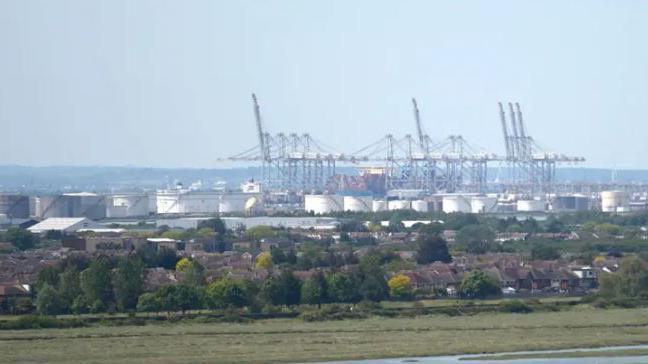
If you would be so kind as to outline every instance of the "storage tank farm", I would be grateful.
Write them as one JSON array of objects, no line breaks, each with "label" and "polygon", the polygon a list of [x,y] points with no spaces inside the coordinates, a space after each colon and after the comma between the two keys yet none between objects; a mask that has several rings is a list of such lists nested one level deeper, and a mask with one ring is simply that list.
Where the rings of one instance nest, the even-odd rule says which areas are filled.
[{"label": "storage tank farm", "polygon": [[412,210],[419,212],[429,212],[430,210],[430,205],[428,201],[424,200],[415,200],[411,202],[411,206]]},{"label": "storage tank farm", "polygon": [[372,203],[372,211],[374,212],[378,212],[387,211],[387,201],[385,200],[374,200]]},{"label": "storage tank farm", "polygon": [[448,213],[470,213],[472,210],[471,201],[473,196],[457,195],[450,195],[448,196],[444,196],[442,200],[442,206],[443,212]]},{"label": "storage tank farm", "polygon": [[339,212],[344,210],[344,201],[343,196],[326,194],[316,194],[312,195],[304,195],[304,208],[306,212],[312,213],[317,215],[326,214],[334,212]]},{"label": "storage tank farm", "polygon": [[542,212],[546,211],[546,202],[541,200],[517,200],[517,211],[522,212]]},{"label": "storage tank farm", "polygon": [[343,197],[343,201],[344,211],[355,212],[368,212],[372,211],[373,205],[373,200],[371,196],[353,196],[347,195]]},{"label": "storage tank farm", "polygon": [[627,192],[623,191],[615,190],[610,191],[604,191],[600,193],[601,201],[601,210],[604,212],[625,212],[629,211],[629,196]]},{"label": "storage tank farm", "polygon": [[471,213],[487,213],[496,212],[497,206],[497,197],[483,196],[473,196],[471,200]]},{"label": "storage tank farm", "polygon": [[411,209],[411,201],[407,200],[389,200],[388,203],[388,210],[392,211],[393,210],[407,210]]}]

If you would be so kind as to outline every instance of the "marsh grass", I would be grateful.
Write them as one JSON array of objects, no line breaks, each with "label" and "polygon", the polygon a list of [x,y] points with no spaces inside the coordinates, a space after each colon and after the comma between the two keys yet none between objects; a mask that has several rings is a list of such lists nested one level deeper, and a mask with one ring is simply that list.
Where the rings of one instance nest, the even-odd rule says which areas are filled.
[{"label": "marsh grass", "polygon": [[104,363],[134,362],[145,363],[239,363],[296,362],[393,357],[491,353],[509,351],[560,349],[643,344],[648,343],[648,309],[619,309],[601,310],[579,305],[577,309],[557,312],[535,312],[527,314],[492,313],[453,317],[438,315],[403,318],[370,317],[366,319],[314,322],[306,322],[300,319],[284,319],[258,320],[250,323],[158,322],[141,326],[97,326],[81,328],[0,331],[0,362],[67,362]]}]

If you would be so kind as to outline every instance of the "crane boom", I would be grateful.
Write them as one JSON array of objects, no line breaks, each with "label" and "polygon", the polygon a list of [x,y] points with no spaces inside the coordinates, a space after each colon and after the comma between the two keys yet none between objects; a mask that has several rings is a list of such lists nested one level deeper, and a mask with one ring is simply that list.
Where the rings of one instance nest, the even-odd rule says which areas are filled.
[{"label": "crane boom", "polygon": [[505,114],[503,106],[501,102],[498,103],[499,106],[500,116],[502,128],[503,136],[504,137],[507,160],[512,158],[512,154],[510,142],[510,137],[509,137]]},{"label": "crane boom", "polygon": [[525,127],[523,122],[523,118],[521,110],[519,103],[515,103],[517,114],[517,120],[519,125],[519,129],[521,140],[524,146],[524,150],[525,154],[530,154],[531,150],[530,139],[527,137]]},{"label": "crane boom", "polygon": [[415,98],[412,98],[413,108],[416,125],[419,142],[420,149],[426,154],[428,154],[428,149],[426,145],[426,140],[422,127],[420,117],[420,113],[418,108],[417,103]]},{"label": "crane boom", "polygon": [[514,112],[512,103],[509,102],[510,115],[513,134],[512,141],[512,145],[513,153],[515,157],[519,157],[519,155],[521,151],[519,140],[518,127],[517,129],[516,117]]},{"label": "crane boom", "polygon": [[265,140],[265,135],[263,131],[262,122],[260,111],[260,109],[256,95],[252,92],[252,97],[253,101],[255,118],[258,135],[259,143],[259,147],[261,154],[263,160],[268,160],[269,156],[266,149]]}]

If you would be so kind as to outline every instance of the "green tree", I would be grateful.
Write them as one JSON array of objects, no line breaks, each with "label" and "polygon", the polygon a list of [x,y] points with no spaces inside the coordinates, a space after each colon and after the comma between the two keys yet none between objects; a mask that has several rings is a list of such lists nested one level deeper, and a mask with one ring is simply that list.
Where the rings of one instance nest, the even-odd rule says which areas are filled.
[{"label": "green tree", "polygon": [[160,302],[159,297],[154,293],[144,293],[139,296],[137,306],[137,311],[144,312],[157,312],[162,310],[162,306]]},{"label": "green tree", "polygon": [[22,229],[15,227],[10,227],[4,234],[4,239],[20,250],[25,250],[33,248],[38,242],[38,236],[33,234],[29,230]]},{"label": "green tree", "polygon": [[177,304],[179,308],[183,313],[188,310],[198,308],[200,307],[200,297],[198,291],[195,287],[186,285],[176,285],[175,299]]},{"label": "green tree", "polygon": [[259,294],[263,303],[274,305],[294,305],[300,303],[301,283],[293,274],[291,270],[283,270],[279,276],[271,276],[266,279],[261,286]]},{"label": "green tree", "polygon": [[547,244],[534,244],[531,249],[531,258],[534,260],[554,260],[560,258],[560,254],[559,250],[555,247],[551,246]]},{"label": "green tree", "polygon": [[388,297],[388,287],[384,277],[376,275],[367,275],[363,280],[360,286],[360,292],[363,298],[363,299],[371,301],[378,302],[383,300]]},{"label": "green tree", "polygon": [[204,286],[205,282],[205,271],[203,266],[199,262],[194,261],[194,262],[188,269],[184,271],[184,275],[183,282],[186,285],[194,287]]},{"label": "green tree", "polygon": [[455,240],[459,244],[463,245],[468,253],[477,254],[483,254],[494,249],[493,242],[495,238],[495,234],[492,229],[485,225],[468,225],[463,227],[457,232]]},{"label": "green tree", "polygon": [[447,243],[444,239],[437,235],[433,235],[421,234],[418,239],[417,245],[418,243],[416,259],[419,264],[428,264],[437,261],[448,263],[452,261],[452,258],[448,250]]},{"label": "green tree", "polygon": [[260,289],[259,295],[261,299],[264,304],[275,305],[281,305],[285,304],[286,295],[283,287],[280,282],[278,278],[271,276],[265,279]]},{"label": "green tree", "polygon": [[565,231],[565,226],[563,222],[554,215],[552,214],[553,215],[549,215],[549,216],[545,222],[545,230],[550,233],[560,233]]},{"label": "green tree", "polygon": [[272,227],[263,225],[258,225],[247,230],[245,236],[246,234],[247,239],[254,241],[259,241],[265,238],[268,238],[276,236],[276,232]]},{"label": "green tree", "polygon": [[204,228],[208,228],[212,230],[221,236],[225,235],[227,231],[226,227],[223,221],[219,218],[211,218],[213,219],[204,220],[199,222],[197,228],[200,229]]},{"label": "green tree", "polygon": [[161,310],[168,312],[182,311],[183,313],[187,310],[199,307],[199,296],[197,290],[193,287],[185,285],[170,285],[162,287],[155,292],[155,295]]},{"label": "green tree", "polygon": [[328,295],[328,287],[327,282],[324,276],[321,272],[316,272],[315,274],[306,280],[303,284],[301,288],[301,299],[303,303],[321,306],[327,299]]},{"label": "green tree", "polygon": [[210,308],[244,307],[249,303],[245,285],[241,282],[227,278],[223,278],[210,284],[207,288],[206,293],[207,299],[207,303]]},{"label": "green tree", "polygon": [[37,276],[36,288],[39,289],[43,287],[46,284],[54,287],[58,286],[59,281],[60,269],[54,266],[47,266],[40,270]]},{"label": "green tree", "polygon": [[40,314],[45,315],[55,315],[60,314],[64,312],[64,305],[59,294],[56,289],[48,284],[45,284],[39,291],[37,296],[36,303],[37,310]]},{"label": "green tree", "polygon": [[359,291],[363,298],[363,299],[378,302],[388,297],[388,287],[385,278],[385,274],[381,266],[384,262],[388,261],[388,257],[379,251],[376,250],[371,251],[361,258],[360,263],[360,270],[362,278]]},{"label": "green tree", "polygon": [[114,273],[113,280],[115,299],[119,310],[124,311],[136,308],[139,297],[143,290],[145,277],[144,264],[140,258],[135,256],[131,257],[126,257],[121,259]]},{"label": "green tree", "polygon": [[351,303],[358,302],[362,298],[359,292],[359,281],[355,274],[341,273],[335,273],[327,277],[328,292],[331,301],[336,302]]},{"label": "green tree", "polygon": [[156,266],[161,267],[167,269],[174,269],[179,260],[179,259],[175,250],[163,247],[157,251],[156,258],[155,257]]},{"label": "green tree", "polygon": [[279,264],[286,262],[287,257],[286,256],[282,249],[281,249],[277,247],[272,247],[270,251],[272,263]]},{"label": "green tree", "polygon": [[498,281],[479,270],[475,270],[467,274],[463,279],[460,285],[459,292],[462,297],[471,298],[477,298],[482,299],[491,296],[497,296],[501,295],[501,289]]},{"label": "green tree", "polygon": [[628,257],[623,260],[618,271],[614,273],[606,273],[601,277],[600,288],[600,295],[608,297],[637,297],[639,296],[648,297],[648,271],[641,260],[635,257]]},{"label": "green tree", "polygon": [[285,304],[289,306],[296,305],[300,303],[301,290],[301,281],[295,277],[291,270],[283,270],[280,276],[280,281],[282,286],[285,293]]},{"label": "green tree", "polygon": [[58,291],[60,295],[61,299],[67,310],[72,308],[74,302],[82,293],[80,285],[80,275],[78,271],[72,267],[68,267],[64,272],[60,274],[59,281],[59,286]]},{"label": "green tree", "polygon": [[107,257],[99,257],[92,262],[88,268],[81,272],[80,279],[80,284],[83,294],[86,298],[87,302],[91,302],[93,306],[98,307],[102,302],[104,306],[106,306],[113,301],[113,290],[111,276],[111,265]]},{"label": "green tree", "polygon": [[292,249],[288,251],[288,252],[286,255],[286,263],[288,263],[290,265],[295,265],[297,262],[297,257],[296,252]]}]

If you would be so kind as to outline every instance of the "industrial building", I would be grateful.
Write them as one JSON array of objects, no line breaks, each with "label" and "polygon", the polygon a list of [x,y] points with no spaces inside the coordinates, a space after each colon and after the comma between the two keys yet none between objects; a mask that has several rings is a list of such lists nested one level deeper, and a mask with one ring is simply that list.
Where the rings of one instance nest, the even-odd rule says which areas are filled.
[{"label": "industrial building", "polygon": [[38,234],[50,231],[65,232],[76,232],[82,230],[90,231],[95,229],[104,230],[103,226],[87,218],[68,218],[52,217],[44,220],[39,223],[28,228],[28,231]]}]

